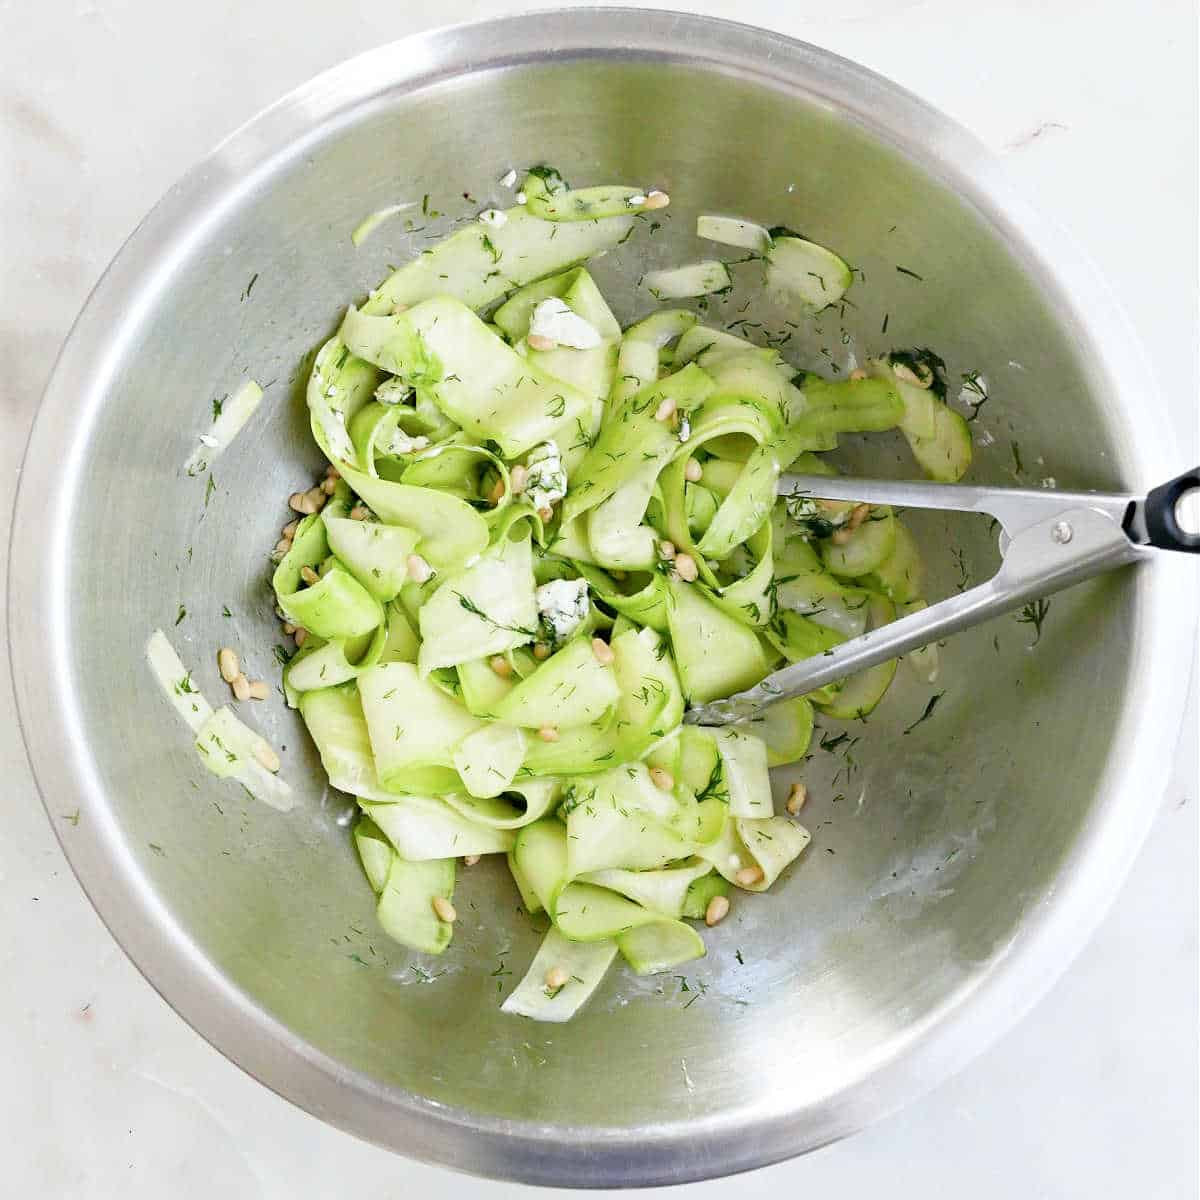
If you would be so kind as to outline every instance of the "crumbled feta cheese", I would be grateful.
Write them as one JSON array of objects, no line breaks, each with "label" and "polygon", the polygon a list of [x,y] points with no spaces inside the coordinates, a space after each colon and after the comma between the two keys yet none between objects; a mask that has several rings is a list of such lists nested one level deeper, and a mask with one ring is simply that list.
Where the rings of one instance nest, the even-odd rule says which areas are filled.
[{"label": "crumbled feta cheese", "polygon": [[377,401],[386,405],[393,405],[401,403],[407,400],[411,393],[411,389],[406,386],[399,378],[391,378],[378,386],[373,394]]},{"label": "crumbled feta cheese", "polygon": [[569,638],[586,620],[589,611],[588,584],[584,578],[573,580],[554,580],[537,588],[535,592],[535,598],[538,610],[543,622],[553,633],[554,642],[559,642]]},{"label": "crumbled feta cheese", "polygon": [[400,429],[396,429],[393,433],[389,449],[392,454],[402,455],[411,454],[428,447],[430,443],[428,436],[410,436]]},{"label": "crumbled feta cheese", "polygon": [[504,187],[510,188],[515,184],[517,177],[517,173],[515,169],[510,169],[503,175],[499,181],[500,185]]},{"label": "crumbled feta cheese", "polygon": [[632,207],[645,205],[647,198],[645,194],[638,193],[627,198],[627,203]]},{"label": "crumbled feta cheese", "polygon": [[488,225],[494,227],[499,227],[504,225],[507,221],[507,214],[500,210],[494,209],[488,209],[483,211],[479,215],[479,220]]},{"label": "crumbled feta cheese", "polygon": [[602,339],[596,329],[588,322],[577,314],[561,299],[552,297],[538,303],[534,310],[528,334],[549,338],[559,344],[578,349],[590,349],[600,345]]},{"label": "crumbled feta cheese", "polygon": [[515,196],[516,203],[523,206],[527,201],[527,194],[523,191],[518,191]]},{"label": "crumbled feta cheese", "polygon": [[524,489],[535,509],[548,508],[565,497],[568,489],[568,480],[558,445],[552,439],[531,451],[526,463],[528,473]]},{"label": "crumbled feta cheese", "polygon": [[691,431],[690,419],[686,413],[681,415],[677,435],[679,442],[685,443],[690,439]]},{"label": "crumbled feta cheese", "polygon": [[353,460],[356,453],[346,429],[344,412],[340,409],[319,407],[314,408],[314,415],[321,428],[326,442],[335,458]]}]

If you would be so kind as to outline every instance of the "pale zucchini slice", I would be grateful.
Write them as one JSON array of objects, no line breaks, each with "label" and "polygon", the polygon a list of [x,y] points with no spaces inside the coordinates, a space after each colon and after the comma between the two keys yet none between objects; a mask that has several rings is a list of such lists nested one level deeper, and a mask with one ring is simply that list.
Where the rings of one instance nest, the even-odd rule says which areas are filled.
[{"label": "pale zucchini slice", "polygon": [[717,260],[706,260],[683,266],[652,271],[643,275],[641,283],[656,299],[666,300],[697,297],[726,291],[732,287],[732,277],[724,262]]},{"label": "pale zucchini slice", "polygon": [[747,249],[757,254],[766,254],[771,246],[772,239],[766,228],[744,219],[715,215],[700,215],[696,223],[696,235],[700,238]]},{"label": "pale zucchini slice", "polygon": [[[617,954],[617,942],[611,939],[587,943],[569,940],[554,927],[547,933],[525,976],[502,1004],[501,1009],[506,1013],[530,1018],[538,1021],[556,1023],[571,1020],[599,986]],[[554,989],[546,983],[552,971],[562,971],[568,981],[560,987]]]},{"label": "pale zucchini slice", "polygon": [[394,849],[371,819],[364,814],[358,818],[354,828],[354,843],[365,873],[373,890],[378,896],[384,889],[395,853]]},{"label": "pale zucchini slice", "polygon": [[918,547],[910,531],[897,517],[894,521],[894,545],[892,551],[875,570],[871,583],[897,604],[904,604],[916,599],[923,593],[924,571]]},{"label": "pale zucchini slice", "polygon": [[853,274],[846,262],[829,249],[780,229],[771,230],[771,245],[766,255],[768,286],[798,299],[808,308],[815,311],[837,303],[851,286]]},{"label": "pale zucchini slice", "polygon": [[481,798],[497,797],[509,789],[525,757],[527,746],[526,736],[521,729],[500,721],[495,721],[465,737],[454,751],[454,766],[472,797]]},{"label": "pale zucchini slice", "polygon": [[513,831],[485,826],[470,820],[436,797],[412,795],[398,797],[389,802],[359,800],[361,807],[390,841],[400,857],[409,862],[421,862],[436,859],[450,859],[471,854],[506,853],[515,846],[516,836]]},{"label": "pale zucchini slice", "polygon": [[876,572],[892,554],[896,544],[896,521],[889,507],[881,506],[873,509],[867,519],[852,532],[844,544],[839,545],[831,541],[825,543],[822,550],[823,563],[828,571],[841,578],[858,578]]},{"label": "pale zucchini slice", "polygon": [[365,308],[373,314],[387,313],[402,305],[413,305],[435,296],[450,296],[475,309],[483,308],[514,288],[563,270],[615,247],[630,235],[635,219],[632,215],[566,224],[542,220],[521,207],[504,210],[506,219],[499,227],[474,221],[396,271],[376,289]]},{"label": "pale zucchini slice", "polygon": [[666,972],[689,961],[704,957],[706,953],[704,942],[692,927],[680,921],[662,921],[640,927],[617,937],[617,944],[623,957],[639,976]]},{"label": "pale zucchini slice", "polygon": [[669,584],[671,601],[667,610],[672,646],[685,696],[694,702],[703,703],[751,687],[771,672],[772,661],[755,632],[708,599],[698,585],[673,581]]},{"label": "pale zucchini slice", "polygon": [[618,700],[620,690],[613,667],[598,660],[593,650],[589,636],[576,637],[538,666],[536,670],[495,703],[491,711],[497,719],[519,727],[537,729],[548,726],[559,730],[589,725],[602,718]]},{"label": "pale zucchini slice", "polygon": [[410,863],[398,856],[394,856],[377,904],[377,917],[381,926],[396,941],[421,953],[440,954],[448,946],[453,934],[453,925],[441,919],[434,910],[433,901],[439,897],[449,901],[453,894],[455,879],[455,862],[453,858]]}]

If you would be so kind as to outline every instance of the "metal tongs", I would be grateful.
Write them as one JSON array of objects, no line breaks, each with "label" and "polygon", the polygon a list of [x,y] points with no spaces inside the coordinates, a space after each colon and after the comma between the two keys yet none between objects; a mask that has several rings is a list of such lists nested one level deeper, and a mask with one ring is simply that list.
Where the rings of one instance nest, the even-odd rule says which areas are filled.
[{"label": "metal tongs", "polygon": [[1200,471],[1198,467],[1140,496],[799,475],[783,475],[777,483],[777,495],[980,513],[993,516],[1000,525],[1001,568],[987,582],[845,642],[820,655],[790,664],[749,689],[722,700],[694,706],[685,714],[685,722],[704,725],[725,725],[753,719],[768,704],[807,693],[1120,566],[1148,559],[1155,549],[1200,552],[1194,505],[1200,493]]}]

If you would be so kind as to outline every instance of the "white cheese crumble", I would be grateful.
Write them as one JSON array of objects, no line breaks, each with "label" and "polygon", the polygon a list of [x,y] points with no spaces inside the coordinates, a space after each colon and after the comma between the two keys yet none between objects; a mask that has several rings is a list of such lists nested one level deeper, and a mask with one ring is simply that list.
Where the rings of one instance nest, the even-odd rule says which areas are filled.
[{"label": "white cheese crumble", "polygon": [[374,392],[374,398],[385,405],[392,405],[404,402],[411,395],[411,390],[397,378],[392,378],[379,385]]},{"label": "white cheese crumble", "polygon": [[517,173],[515,169],[510,169],[499,179],[499,184],[504,187],[510,188],[515,184],[517,177]]},{"label": "white cheese crumble", "polygon": [[488,225],[494,227],[499,227],[504,225],[507,221],[507,214],[500,210],[496,209],[486,209],[479,214],[479,220]]},{"label": "white cheese crumble", "polygon": [[679,442],[685,443],[690,439],[691,431],[690,419],[685,412],[680,418],[677,437]]},{"label": "white cheese crumble", "polygon": [[396,429],[392,436],[389,449],[392,454],[402,455],[411,454],[428,447],[430,443],[428,436],[410,436],[400,429]]},{"label": "white cheese crumble", "polygon": [[600,345],[602,339],[596,329],[588,322],[577,314],[561,299],[552,297],[538,303],[534,310],[528,334],[549,338],[559,344],[578,349],[590,349]]},{"label": "white cheese crumble", "polygon": [[534,594],[538,610],[543,621],[553,632],[554,641],[559,642],[568,638],[581,626],[588,616],[589,606],[587,581],[582,578],[574,580],[554,580],[537,588]]},{"label": "white cheese crumble", "polygon": [[518,191],[515,196],[516,204],[523,205],[527,202],[527,194],[523,191]]},{"label": "white cheese crumble", "polygon": [[631,206],[641,206],[645,204],[647,200],[647,196],[645,194],[638,193],[627,198],[627,204]]},{"label": "white cheese crumble", "polygon": [[525,491],[535,509],[548,508],[565,497],[568,489],[568,479],[557,442],[550,440],[530,452],[526,464],[528,472],[525,487]]}]

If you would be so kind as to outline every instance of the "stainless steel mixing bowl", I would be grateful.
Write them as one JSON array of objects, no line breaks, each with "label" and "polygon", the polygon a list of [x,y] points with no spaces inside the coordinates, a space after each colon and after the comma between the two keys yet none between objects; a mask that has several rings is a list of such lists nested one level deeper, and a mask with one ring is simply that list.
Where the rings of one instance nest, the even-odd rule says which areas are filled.
[{"label": "stainless steel mixing bowl", "polygon": [[[318,468],[296,385],[305,353],[333,327],[343,306],[450,220],[504,195],[495,182],[509,166],[548,160],[579,181],[633,180],[671,192],[670,218],[597,266],[624,320],[640,311],[631,278],[645,265],[695,257],[694,216],[721,210],[797,227],[846,254],[862,272],[846,312],[797,323],[797,357],[820,362],[914,340],[938,348],[955,374],[981,369],[993,397],[979,415],[978,479],[1052,477],[1063,487],[1138,488],[1173,473],[1148,407],[1145,370],[1109,297],[1066,244],[1029,214],[980,145],[912,96],[848,61],[772,34],[702,18],[610,9],[530,15],[410,38],[321,75],[245,126],[171,190],[122,250],[77,322],[51,380],[26,459],[12,547],[11,651],[24,733],[41,788],[54,810],[81,809],[61,838],[75,870],[114,936],[180,1014],[246,1071],[324,1120],[412,1156],[533,1182],[595,1186],[686,1181],[769,1163],[839,1138],[931,1086],[992,1040],[1044,990],[1084,940],[1134,856],[1164,783],[1182,690],[1179,599],[1159,563],[1057,597],[1038,646],[1031,628],[1007,618],[947,646],[936,714],[906,736],[930,690],[900,683],[853,747],[818,750],[806,768],[814,844],[777,890],[744,900],[681,977],[636,982],[619,970],[575,1023],[552,1028],[501,1015],[497,1000],[525,968],[537,940],[500,868],[465,871],[457,902],[465,920],[443,960],[417,963],[382,935],[346,833],[347,801],[326,791],[301,726],[279,701],[253,713],[284,754],[301,803],[284,817],[205,774],[142,661],[147,633],[164,626],[206,690],[220,696],[214,649],[233,642],[257,673],[269,673],[278,632],[264,578],[287,496]],[[218,398],[250,373],[269,385],[263,410],[215,469],[215,492],[180,469]],[[987,527],[920,519],[937,589],[952,590],[963,568],[977,576],[995,564]],[[443,218],[412,238],[394,221],[356,251],[347,235],[368,211],[426,193]]]}]

